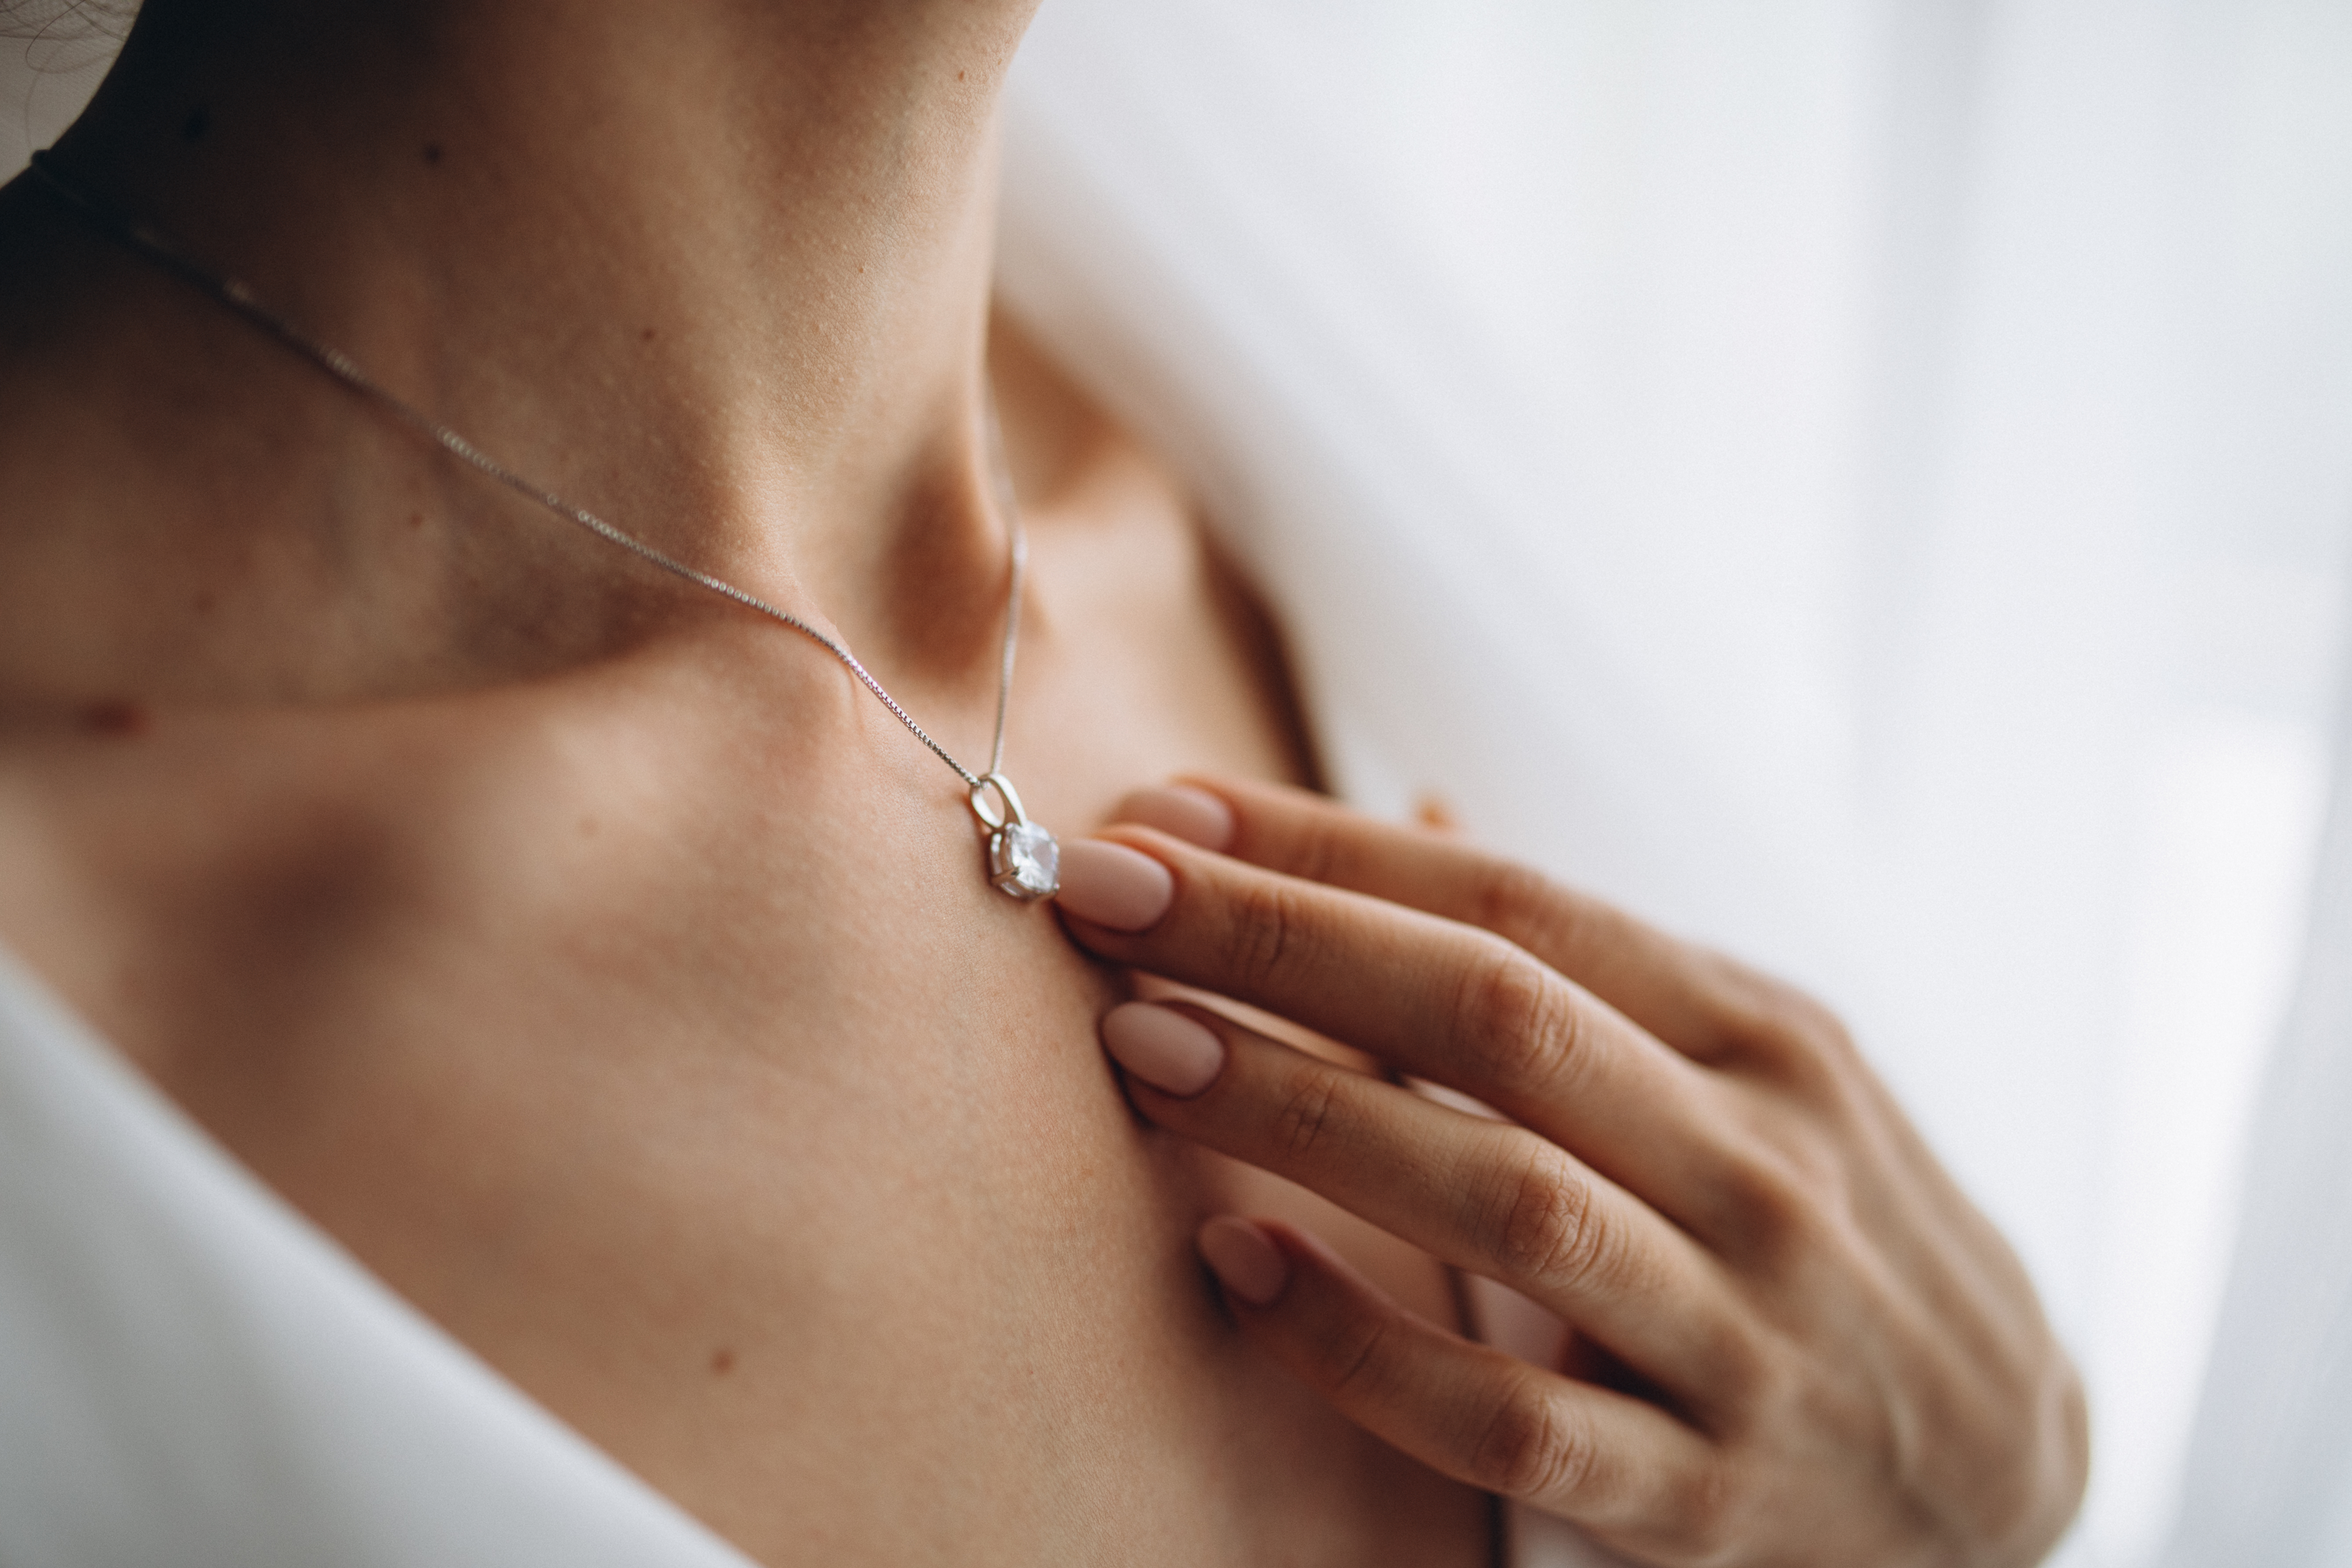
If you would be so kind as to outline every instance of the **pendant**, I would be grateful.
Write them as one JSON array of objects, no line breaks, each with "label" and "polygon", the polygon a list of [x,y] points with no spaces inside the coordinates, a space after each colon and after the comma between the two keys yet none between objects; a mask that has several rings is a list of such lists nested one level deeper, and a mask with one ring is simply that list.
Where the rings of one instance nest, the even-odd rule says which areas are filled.
[{"label": "pendant", "polygon": [[1048,898],[1058,891],[1058,843],[1049,831],[1027,819],[1012,783],[1001,773],[992,773],[981,777],[970,789],[968,797],[971,811],[987,833],[988,874],[993,886],[1016,900],[1030,902]]}]

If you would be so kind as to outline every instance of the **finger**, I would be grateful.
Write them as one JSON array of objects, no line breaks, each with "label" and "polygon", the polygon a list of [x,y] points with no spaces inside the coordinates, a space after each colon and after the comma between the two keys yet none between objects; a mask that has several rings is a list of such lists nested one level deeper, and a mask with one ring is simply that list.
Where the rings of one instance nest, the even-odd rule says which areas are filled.
[{"label": "finger", "polygon": [[1708,1405],[1745,1386],[1748,1360],[1738,1310],[1721,1276],[1691,1240],[1643,1204],[1528,1130],[1457,1112],[1387,1082],[1294,1049],[1196,1006],[1133,1003],[1113,1010],[1101,1027],[1106,1047],[1125,1069],[1137,1108],[1163,1128],[1299,1184],[1444,1261],[1510,1286],[1607,1345],[1628,1363],[1693,1404]]},{"label": "finger", "polygon": [[1060,903],[1071,936],[1101,956],[1254,1005],[1381,1058],[1403,1071],[1460,1090],[1544,1134],[1675,1218],[1711,1224],[1707,1205],[1738,1134],[1705,1075],[1596,999],[1501,937],[1372,898],[1279,875],[1140,829],[1119,828],[1108,839],[1077,840],[1064,848]]},{"label": "finger", "polygon": [[1199,1246],[1244,1332],[1350,1419],[1422,1462],[1461,1481],[1565,1517],[1613,1542],[1667,1543],[1686,1521],[1704,1515],[1716,1456],[1705,1439],[1651,1405],[1538,1369],[1490,1348],[1464,1342],[1397,1308],[1328,1251],[1288,1227],[1220,1217],[1202,1227]]},{"label": "finger", "polygon": [[1736,1026],[1747,1016],[1745,990],[1727,961],[1513,861],[1480,852],[1464,842],[1450,817],[1421,826],[1395,825],[1340,806],[1326,797],[1289,787],[1221,779],[1200,779],[1129,795],[1112,820],[1137,823],[1277,872],[1377,897],[1500,934],[1580,984],[1664,1042],[1705,1060],[1740,1037]]},{"label": "finger", "polygon": [[[1853,1137],[1874,1126],[1885,1133],[1874,1162],[1892,1177],[1863,1184],[1850,1194],[1859,1215],[1885,1246],[1908,1248],[1920,1229],[1912,1217],[1923,1207],[1935,1212],[1939,1233],[1960,1235],[1962,1247],[1921,1247],[1908,1255],[1919,1270],[1952,1272],[1958,1290],[1972,1273],[1988,1289],[2008,1289],[2016,1266],[2006,1246],[1951,1182],[1832,1016],[1797,992],[1718,953],[1680,941],[1520,866],[1468,849],[1455,837],[1383,823],[1306,791],[1254,783],[1204,779],[1132,794],[1113,815],[1275,870],[1390,900],[1502,934],[1579,981],[1646,1030],[1708,1066],[1755,1066],[1799,1093],[1799,1110],[1811,1116],[1827,1110]],[[1773,1194],[1754,1201],[1734,1189],[1711,1213],[1675,1215],[1703,1234],[1733,1241],[1757,1230],[1756,1215],[1777,1207]]]}]

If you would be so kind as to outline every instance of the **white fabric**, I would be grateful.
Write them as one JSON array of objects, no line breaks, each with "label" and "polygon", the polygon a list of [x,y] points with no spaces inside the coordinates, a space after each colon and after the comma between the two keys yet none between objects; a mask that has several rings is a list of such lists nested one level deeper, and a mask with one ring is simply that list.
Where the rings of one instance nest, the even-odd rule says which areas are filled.
[{"label": "white fabric", "polygon": [[[2165,1568],[2225,1568],[2242,1563],[2352,1563],[2352,1226],[2346,1223],[2352,1174],[2347,1113],[2352,1107],[2352,769],[2339,752],[2336,789],[2321,858],[2318,897],[2301,987],[2273,1061],[2254,1131],[2237,1253],[2184,1489],[2187,1504]],[[2340,739],[2352,744],[2352,723]]]},{"label": "white fabric", "polygon": [[[1287,626],[1334,783],[1376,808],[1436,791],[1476,832],[1663,920],[1799,973],[1848,1013],[1933,1140],[2021,1249],[2093,1378],[2100,1458],[2068,1564],[2255,1563],[2276,1568],[2348,1563],[2347,1172],[2329,1131],[2352,1122],[2352,1017],[2342,916],[2323,912],[2280,1064],[2257,1070],[2293,968],[2325,774],[2324,731],[2352,500],[2352,10],[2332,0],[1193,0],[1160,5],[1049,0],[1017,68],[1007,121],[1006,296],[1084,378],[1183,466]],[[372,1510],[362,1541],[416,1495],[363,1483],[401,1456],[341,1470],[308,1420],[196,1404],[202,1429],[248,1444],[295,1487],[253,1494]],[[476,1468],[515,1467],[514,1499],[610,1489],[611,1476],[509,1409],[511,1457]],[[273,1324],[274,1297],[178,1208],[189,1250],[157,1254]],[[450,1413],[513,1399],[426,1333]],[[191,1356],[216,1336],[257,1375],[299,1369],[251,1332],[191,1315]],[[497,1536],[455,1504],[415,1521],[436,1563]],[[207,1479],[212,1448],[165,1436],[123,1453]],[[2263,1131],[2237,1232],[2237,1150],[2259,1084]],[[2216,1312],[2224,1324],[2184,1487],[2180,1464]],[[74,99],[56,78],[22,121],[36,145]],[[2322,911],[2352,903],[2352,851],[2326,863]],[[152,1404],[145,1380],[122,1384],[124,1442]],[[24,1289],[10,1240],[0,1290]]]},{"label": "white fabric", "polygon": [[394,1295],[211,1142],[0,951],[0,1560],[13,1568],[747,1568],[747,1560],[511,1387]]}]

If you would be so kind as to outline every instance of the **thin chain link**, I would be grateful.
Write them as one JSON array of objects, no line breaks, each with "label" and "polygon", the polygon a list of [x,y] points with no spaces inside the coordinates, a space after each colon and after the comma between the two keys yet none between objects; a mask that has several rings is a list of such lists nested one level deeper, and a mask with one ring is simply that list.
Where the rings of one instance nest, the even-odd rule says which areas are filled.
[{"label": "thin chain link", "polygon": [[[1013,676],[1027,551],[1019,505],[1013,491],[995,404],[992,395],[985,406],[986,426],[999,507],[1008,522],[1010,565],[1004,630],[1001,653],[999,690],[988,777],[1002,776],[1009,694]],[[976,787],[978,781],[964,773],[967,784]],[[949,763],[963,775],[964,772],[950,757]]]},{"label": "thin chain link", "polygon": [[805,636],[835,657],[910,731],[972,789],[1001,773],[1026,558],[1026,545],[992,401],[985,413],[994,489],[1008,526],[1010,574],[991,763],[986,774],[975,773],[957,760],[910,715],[846,647],[799,616],[667,553],[523,477],[374,381],[341,351],[318,341],[264,302],[243,282],[205,265],[178,243],[142,221],[98,199],[63,174],[47,151],[33,153],[31,170],[93,226],[192,284],[453,456],[508,489],[666,572],[769,617]]}]

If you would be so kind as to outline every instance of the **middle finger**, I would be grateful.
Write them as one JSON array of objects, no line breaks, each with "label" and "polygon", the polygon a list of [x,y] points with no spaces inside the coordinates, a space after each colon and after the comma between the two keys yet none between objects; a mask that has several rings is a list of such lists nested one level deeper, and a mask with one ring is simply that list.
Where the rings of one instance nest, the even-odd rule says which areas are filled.
[{"label": "middle finger", "polygon": [[1558,1314],[1689,1405],[1703,1405],[1740,1384],[1738,1315],[1723,1278],[1695,1243],[1643,1204],[1529,1130],[1454,1110],[1387,1082],[1286,1046],[1195,1005],[1135,1002],[1113,1010],[1101,1026],[1105,1045],[1124,1068],[1136,1105],[1165,1129],[1310,1188],[1364,1219],[1445,1261],[1512,1287]]},{"label": "middle finger", "polygon": [[[1260,869],[1143,828],[1118,828],[1069,857],[1108,856],[1131,877],[1124,898],[1106,898],[1066,864],[1062,907],[1072,936],[1100,955],[1259,1007],[1379,1057],[1402,1071],[1464,1091],[1537,1131],[1677,1220],[1703,1228],[1710,1224],[1738,1137],[1702,1072],[1598,999],[1501,937],[1376,899]],[[1133,865],[1147,851],[1168,880],[1145,890]]]}]

